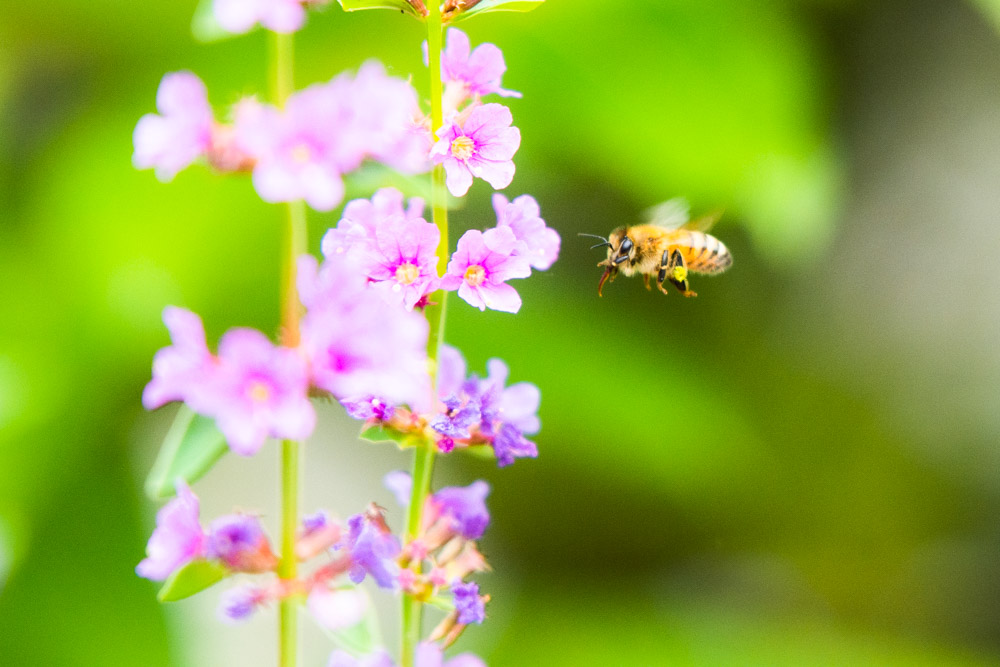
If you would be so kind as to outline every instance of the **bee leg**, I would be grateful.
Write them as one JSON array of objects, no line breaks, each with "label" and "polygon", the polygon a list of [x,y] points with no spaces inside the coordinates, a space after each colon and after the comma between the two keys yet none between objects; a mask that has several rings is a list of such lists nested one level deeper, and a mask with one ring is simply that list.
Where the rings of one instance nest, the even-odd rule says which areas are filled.
[{"label": "bee leg", "polygon": [[674,249],[667,260],[667,251],[665,251],[663,257],[666,262],[667,266],[663,267],[664,261],[661,261],[661,266],[660,273],[664,275],[685,297],[693,297],[698,295],[690,289],[688,278],[688,271],[683,256],[676,248]]},{"label": "bee leg", "polygon": [[602,292],[604,284],[610,276],[612,283],[616,272],[613,272],[613,267],[607,264],[605,270],[600,280],[598,288],[598,293],[599,297],[603,296]]},{"label": "bee leg", "polygon": [[661,261],[657,277],[657,288],[664,294],[669,294],[668,290],[664,287],[664,281],[666,280],[669,260],[669,251],[664,251],[661,257]]},{"label": "bee leg", "polygon": [[644,284],[646,289],[649,290],[651,289],[650,282],[650,274],[643,274]]}]

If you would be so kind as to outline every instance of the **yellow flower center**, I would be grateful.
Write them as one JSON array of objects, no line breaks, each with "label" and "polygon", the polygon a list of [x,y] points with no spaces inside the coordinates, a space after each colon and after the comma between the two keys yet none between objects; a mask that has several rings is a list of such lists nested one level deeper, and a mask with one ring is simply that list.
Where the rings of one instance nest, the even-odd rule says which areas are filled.
[{"label": "yellow flower center", "polygon": [[270,388],[266,383],[259,381],[253,381],[247,389],[247,394],[252,401],[256,403],[261,403],[265,402],[270,398],[271,392]]},{"label": "yellow flower center", "polygon": [[397,282],[403,285],[412,285],[419,277],[419,269],[413,264],[409,262],[405,262],[397,268],[395,275]]},{"label": "yellow flower center", "polygon": [[310,161],[312,153],[311,149],[306,144],[297,144],[291,151],[291,156],[294,161],[301,164]]},{"label": "yellow flower center", "polygon": [[470,137],[462,135],[454,139],[451,144],[451,152],[454,157],[460,160],[466,160],[473,155],[475,146],[473,141]]},{"label": "yellow flower center", "polygon": [[471,265],[465,270],[464,279],[466,283],[473,287],[478,287],[485,281],[485,269],[480,265]]}]

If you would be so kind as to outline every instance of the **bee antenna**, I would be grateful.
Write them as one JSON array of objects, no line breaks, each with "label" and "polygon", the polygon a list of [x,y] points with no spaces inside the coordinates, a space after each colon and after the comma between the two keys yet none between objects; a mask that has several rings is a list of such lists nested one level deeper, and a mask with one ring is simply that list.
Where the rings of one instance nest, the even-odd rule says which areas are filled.
[{"label": "bee antenna", "polygon": [[594,249],[605,246],[612,247],[612,245],[607,238],[597,235],[585,233],[578,233],[579,236],[589,237],[598,239],[602,241],[602,243],[591,246],[591,249]]}]

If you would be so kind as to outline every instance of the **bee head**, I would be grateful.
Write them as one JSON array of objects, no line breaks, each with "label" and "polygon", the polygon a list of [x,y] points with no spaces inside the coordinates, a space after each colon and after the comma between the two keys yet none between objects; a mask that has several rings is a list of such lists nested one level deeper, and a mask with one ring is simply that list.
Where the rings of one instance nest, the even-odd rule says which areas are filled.
[{"label": "bee head", "polygon": [[612,231],[608,238],[609,245],[607,262],[616,266],[635,257],[635,246],[633,241],[627,234],[627,229],[624,227],[619,227]]}]

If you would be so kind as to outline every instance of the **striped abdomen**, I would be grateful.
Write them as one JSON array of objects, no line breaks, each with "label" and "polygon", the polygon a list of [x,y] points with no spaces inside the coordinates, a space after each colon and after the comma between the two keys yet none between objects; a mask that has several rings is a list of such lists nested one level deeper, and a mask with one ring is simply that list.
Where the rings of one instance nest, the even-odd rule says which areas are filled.
[{"label": "striped abdomen", "polygon": [[732,263],[732,256],[726,246],[715,237],[705,233],[692,230],[679,229],[672,232],[669,241],[669,245],[678,249],[683,256],[688,270],[695,273],[708,274],[716,274],[725,271]]}]

